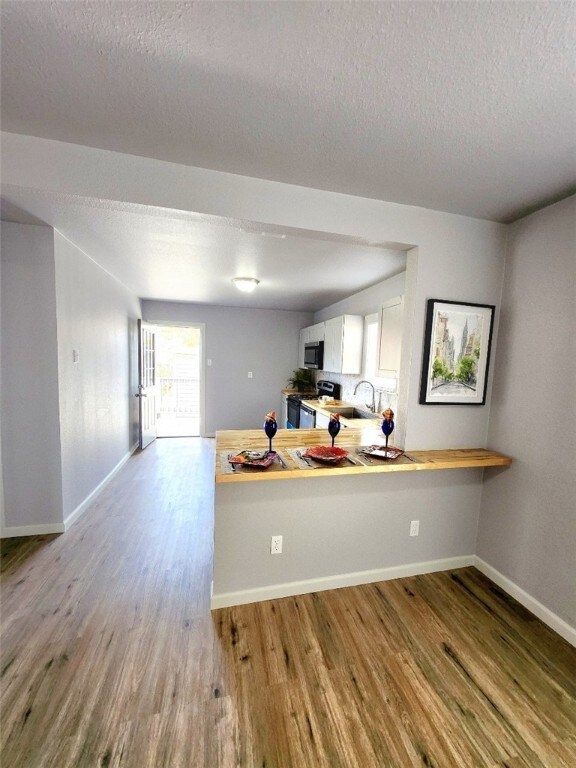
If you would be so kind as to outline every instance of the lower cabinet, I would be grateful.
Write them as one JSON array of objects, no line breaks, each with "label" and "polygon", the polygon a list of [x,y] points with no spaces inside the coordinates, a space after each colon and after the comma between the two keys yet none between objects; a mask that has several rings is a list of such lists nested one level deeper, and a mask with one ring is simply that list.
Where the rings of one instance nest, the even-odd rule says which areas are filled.
[{"label": "lower cabinet", "polygon": [[316,425],[315,423],[316,428],[327,429],[330,421],[329,416],[328,416],[317,411],[316,414]]}]

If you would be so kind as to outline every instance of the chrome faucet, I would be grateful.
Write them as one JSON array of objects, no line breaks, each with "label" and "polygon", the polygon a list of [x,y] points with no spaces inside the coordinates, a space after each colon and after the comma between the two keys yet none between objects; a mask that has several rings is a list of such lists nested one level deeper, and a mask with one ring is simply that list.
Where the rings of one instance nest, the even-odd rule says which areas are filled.
[{"label": "chrome faucet", "polygon": [[[361,384],[368,384],[372,389],[372,405],[370,409],[374,413],[376,409],[375,400],[375,387],[370,381],[366,380],[361,380],[356,386],[354,391],[354,395],[356,395],[358,389]],[[366,404],[369,408],[368,404]]]}]

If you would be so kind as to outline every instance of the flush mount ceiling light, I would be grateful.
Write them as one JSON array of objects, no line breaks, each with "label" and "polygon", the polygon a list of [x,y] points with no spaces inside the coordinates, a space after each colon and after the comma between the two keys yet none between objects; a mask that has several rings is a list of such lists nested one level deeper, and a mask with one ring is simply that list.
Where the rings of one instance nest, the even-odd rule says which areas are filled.
[{"label": "flush mount ceiling light", "polygon": [[260,281],[255,278],[249,277],[235,277],[232,281],[238,289],[243,292],[249,293],[253,292],[256,287]]}]

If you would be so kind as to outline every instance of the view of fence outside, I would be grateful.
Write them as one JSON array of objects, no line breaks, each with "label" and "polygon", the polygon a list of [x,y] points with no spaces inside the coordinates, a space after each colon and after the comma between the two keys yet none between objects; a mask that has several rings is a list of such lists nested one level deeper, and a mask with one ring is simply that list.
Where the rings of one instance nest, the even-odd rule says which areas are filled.
[{"label": "view of fence outside", "polygon": [[156,331],[156,357],[157,363],[156,374],[158,419],[157,417],[158,436],[200,435],[200,331],[194,328],[158,327]]}]

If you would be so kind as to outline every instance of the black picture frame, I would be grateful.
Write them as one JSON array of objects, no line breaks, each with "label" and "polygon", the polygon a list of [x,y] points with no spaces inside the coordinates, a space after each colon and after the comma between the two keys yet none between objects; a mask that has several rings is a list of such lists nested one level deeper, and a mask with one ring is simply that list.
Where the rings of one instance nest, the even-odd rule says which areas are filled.
[{"label": "black picture frame", "polygon": [[425,331],[419,403],[425,405],[485,405],[486,394],[490,361],[495,306],[429,298],[427,302]]}]

